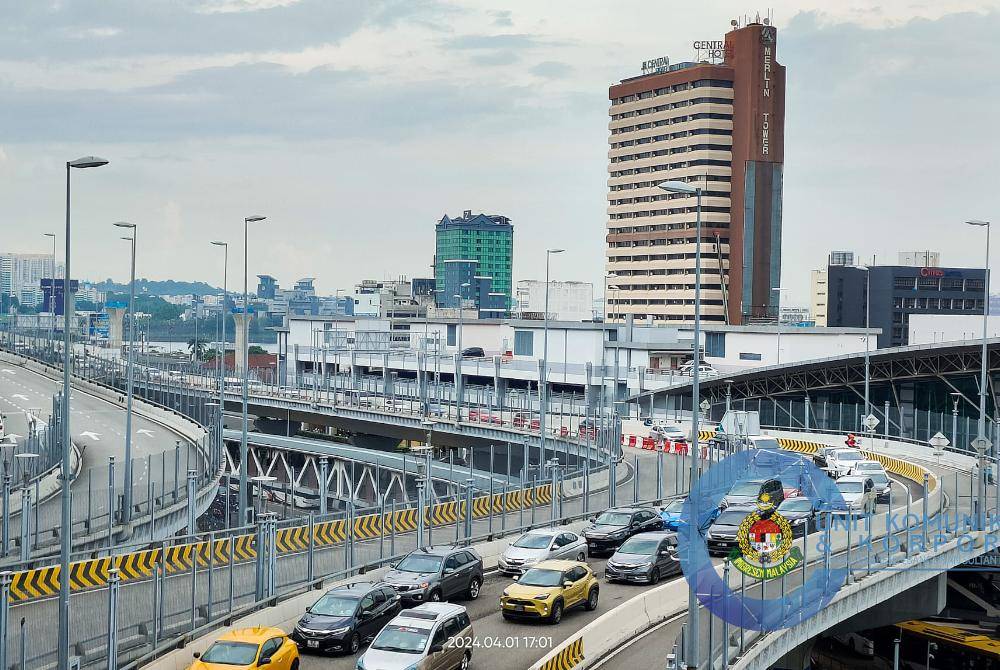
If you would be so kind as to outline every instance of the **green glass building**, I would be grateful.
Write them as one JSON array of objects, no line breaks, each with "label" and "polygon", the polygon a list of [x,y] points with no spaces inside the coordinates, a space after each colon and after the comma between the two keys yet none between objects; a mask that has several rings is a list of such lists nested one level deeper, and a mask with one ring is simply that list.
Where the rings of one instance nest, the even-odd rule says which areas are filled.
[{"label": "green glass building", "polygon": [[508,217],[500,215],[474,214],[467,209],[459,219],[445,215],[436,225],[435,284],[437,305],[441,307],[458,307],[457,294],[467,301],[474,300],[481,313],[507,313],[512,305],[512,277],[513,227]]}]

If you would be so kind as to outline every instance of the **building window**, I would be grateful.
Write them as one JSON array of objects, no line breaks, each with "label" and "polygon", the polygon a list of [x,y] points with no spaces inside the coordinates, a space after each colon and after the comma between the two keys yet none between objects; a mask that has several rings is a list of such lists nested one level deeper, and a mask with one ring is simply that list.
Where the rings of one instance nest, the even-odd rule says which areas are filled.
[{"label": "building window", "polygon": [[760,353],[744,352],[740,352],[739,357],[740,360],[753,361],[762,361],[762,356]]},{"label": "building window", "polygon": [[946,278],[941,281],[941,290],[946,291],[961,291],[963,288],[963,280],[958,278]]},{"label": "building window", "polygon": [[965,291],[983,291],[985,285],[984,280],[974,279],[969,279],[965,281]]},{"label": "building window", "polygon": [[456,325],[451,324],[447,326],[447,345],[452,347],[456,346],[457,329]]},{"label": "building window", "polygon": [[938,278],[922,277],[918,279],[917,285],[919,289],[923,289],[938,290]]},{"label": "building window", "polygon": [[707,332],[705,339],[705,355],[709,357],[725,358],[725,332]]},{"label": "building window", "polygon": [[899,289],[914,289],[915,285],[915,277],[896,277],[894,280],[894,288]]},{"label": "building window", "polygon": [[533,331],[515,331],[514,336],[514,355],[523,356],[533,356]]}]

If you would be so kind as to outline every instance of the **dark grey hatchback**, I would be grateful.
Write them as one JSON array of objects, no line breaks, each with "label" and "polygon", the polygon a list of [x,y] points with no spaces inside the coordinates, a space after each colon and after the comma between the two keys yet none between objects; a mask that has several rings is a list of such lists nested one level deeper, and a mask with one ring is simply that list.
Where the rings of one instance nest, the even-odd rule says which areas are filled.
[{"label": "dark grey hatchback", "polygon": [[681,566],[677,551],[677,537],[675,532],[647,532],[635,535],[625,541],[607,561],[605,569],[605,580],[610,581],[639,582],[655,584],[663,577],[681,573]]},{"label": "dark grey hatchback", "polygon": [[361,645],[373,639],[386,623],[393,619],[401,610],[401,599],[393,589],[385,584],[359,583],[335,587],[326,593],[310,607],[294,627],[290,637],[301,649],[322,652],[357,653]]}]

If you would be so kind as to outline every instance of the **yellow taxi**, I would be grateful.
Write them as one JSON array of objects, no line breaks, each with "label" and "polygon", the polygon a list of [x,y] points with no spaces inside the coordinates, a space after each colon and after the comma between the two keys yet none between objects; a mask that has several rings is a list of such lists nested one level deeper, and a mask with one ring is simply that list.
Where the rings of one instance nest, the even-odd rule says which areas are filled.
[{"label": "yellow taxi", "polygon": [[299,666],[299,658],[297,646],[281,629],[270,627],[254,627],[233,630],[224,634],[202,654],[194,653],[195,659],[189,670],[254,670],[265,667],[269,670],[297,670]]},{"label": "yellow taxi", "polygon": [[584,562],[560,560],[550,560],[537,563],[517,578],[515,583],[506,588],[500,598],[500,608],[504,618],[527,618],[544,619],[553,624],[559,623],[565,610],[581,605],[589,611],[597,608],[599,593],[598,580],[589,566]]}]

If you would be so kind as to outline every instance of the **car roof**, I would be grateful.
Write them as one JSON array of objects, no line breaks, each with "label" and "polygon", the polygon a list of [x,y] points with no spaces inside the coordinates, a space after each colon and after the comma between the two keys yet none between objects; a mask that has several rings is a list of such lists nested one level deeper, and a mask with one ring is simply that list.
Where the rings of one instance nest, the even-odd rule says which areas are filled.
[{"label": "car roof", "polygon": [[355,595],[360,598],[377,588],[385,585],[372,582],[357,582],[333,587],[327,591],[324,595],[350,596]]},{"label": "car roof", "polygon": [[634,513],[640,511],[654,511],[649,508],[634,506],[624,506],[620,507],[615,507],[604,510],[607,512],[623,512]]},{"label": "car roof", "polygon": [[565,570],[581,566],[585,566],[588,564],[582,562],[566,560],[546,560],[533,565],[532,568],[538,569],[561,570]]},{"label": "car roof", "polygon": [[878,461],[874,460],[865,460],[856,464],[854,467],[859,467],[865,465],[876,465],[880,468],[884,469],[883,464]]},{"label": "car roof", "polygon": [[636,534],[636,535],[631,536],[646,539],[666,539],[666,538],[675,536],[678,534],[673,531],[660,531],[649,531]]},{"label": "car roof", "polygon": [[422,554],[434,556],[447,556],[457,551],[466,550],[469,548],[455,545],[441,545],[439,546],[431,546],[425,547],[412,551],[411,554]]},{"label": "car roof", "polygon": [[237,641],[258,644],[269,639],[286,635],[281,629],[274,627],[259,626],[250,628],[234,629],[229,631],[219,637],[219,641]]},{"label": "car roof", "polygon": [[866,475],[846,475],[837,479],[835,483],[848,482],[862,482],[871,478]]},{"label": "car roof", "polygon": [[424,603],[414,608],[402,611],[391,621],[393,623],[427,629],[433,628],[438,621],[467,611],[464,606],[445,602]]}]

